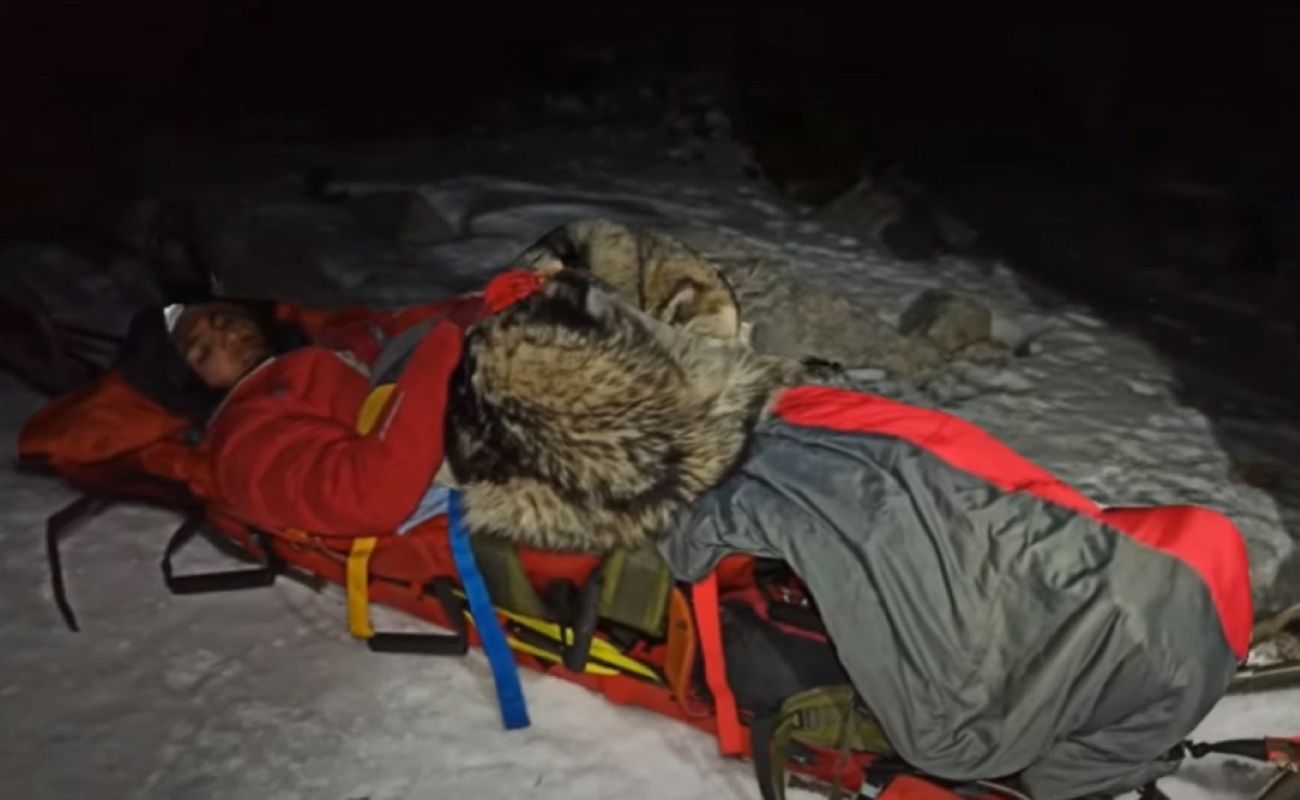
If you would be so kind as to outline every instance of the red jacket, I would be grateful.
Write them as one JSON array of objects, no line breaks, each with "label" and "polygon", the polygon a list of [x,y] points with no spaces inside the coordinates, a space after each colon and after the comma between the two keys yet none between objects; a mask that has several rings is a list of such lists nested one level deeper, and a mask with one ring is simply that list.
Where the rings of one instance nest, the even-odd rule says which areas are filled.
[{"label": "red jacket", "polygon": [[313,346],[267,361],[239,384],[212,418],[200,449],[202,467],[189,477],[192,490],[253,525],[276,529],[299,528],[322,534],[373,534],[391,532],[407,517],[427,488],[442,459],[445,387],[460,355],[461,329],[445,320],[432,329],[415,349],[383,415],[370,436],[357,434],[356,417],[370,389],[368,376],[334,350]]},{"label": "red jacket", "polygon": [[380,348],[362,332],[376,322],[359,316],[356,328],[335,327],[329,343],[353,345],[347,354],[320,345],[301,349],[265,362],[235,386],[211,419],[199,450],[200,464],[187,477],[193,490],[229,513],[257,526],[276,529],[297,528],[324,535],[362,535],[390,533],[413,511],[442,462],[446,387],[460,357],[463,328],[535,290],[539,282],[529,273],[512,271],[498,275],[481,296],[399,313],[386,319],[389,335],[437,312],[447,315],[416,345],[381,416],[367,436],[357,432],[357,417],[370,388],[370,377],[360,362],[372,361]]}]

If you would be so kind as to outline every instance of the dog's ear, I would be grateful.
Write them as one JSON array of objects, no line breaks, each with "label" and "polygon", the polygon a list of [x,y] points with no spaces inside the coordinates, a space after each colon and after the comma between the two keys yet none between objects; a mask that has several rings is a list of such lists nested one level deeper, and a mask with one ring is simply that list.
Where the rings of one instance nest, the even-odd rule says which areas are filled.
[{"label": "dog's ear", "polygon": [[655,316],[660,319],[677,326],[686,326],[691,320],[689,306],[697,300],[698,292],[695,285],[688,283],[682,283]]}]

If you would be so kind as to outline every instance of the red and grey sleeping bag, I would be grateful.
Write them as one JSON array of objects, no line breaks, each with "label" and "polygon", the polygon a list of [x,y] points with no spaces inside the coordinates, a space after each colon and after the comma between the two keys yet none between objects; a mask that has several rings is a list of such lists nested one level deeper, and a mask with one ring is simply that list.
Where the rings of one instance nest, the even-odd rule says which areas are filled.
[{"label": "red and grey sleeping bag", "polygon": [[781,393],[771,417],[756,426],[747,455],[722,483],[702,497],[690,517],[659,547],[678,579],[699,580],[730,552],[784,559],[808,585],[846,670],[896,749],[911,763],[935,775],[959,779],[1017,774],[1033,797],[1070,797],[1137,787],[1173,769],[1160,758],[1184,737],[1220,698],[1248,645],[1252,618],[1245,548],[1231,522],[1208,510],[1189,507],[1103,510],[976,428],[953,417],[858,393],[810,386]]},{"label": "red and grey sleeping bag", "polygon": [[1164,757],[1218,701],[1247,649],[1253,620],[1245,546],[1228,519],[1204,508],[1103,509],[970,424],[949,415],[858,392],[822,387],[774,388],[791,379],[789,364],[736,346],[682,336],[574,276],[551,279],[543,291],[471,330],[449,403],[448,459],[461,486],[471,530],[547,547],[602,550],[654,540],[677,580],[699,582],[728,554],[784,560],[807,585],[848,675],[898,754],[927,773],[955,779],[1017,777],[1035,798],[1067,798],[1138,787],[1174,768]]}]

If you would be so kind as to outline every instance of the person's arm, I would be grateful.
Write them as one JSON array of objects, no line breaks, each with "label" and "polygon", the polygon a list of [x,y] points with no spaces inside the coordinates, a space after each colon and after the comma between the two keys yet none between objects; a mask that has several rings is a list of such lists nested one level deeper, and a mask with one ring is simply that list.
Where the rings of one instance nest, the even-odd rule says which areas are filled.
[{"label": "person's arm", "polygon": [[446,321],[437,326],[418,344],[381,417],[369,435],[358,434],[353,421],[286,410],[273,382],[220,413],[211,458],[216,499],[236,515],[256,525],[282,529],[299,528],[322,534],[363,535],[392,532],[414,509],[442,461],[447,384],[461,353],[461,331]]}]

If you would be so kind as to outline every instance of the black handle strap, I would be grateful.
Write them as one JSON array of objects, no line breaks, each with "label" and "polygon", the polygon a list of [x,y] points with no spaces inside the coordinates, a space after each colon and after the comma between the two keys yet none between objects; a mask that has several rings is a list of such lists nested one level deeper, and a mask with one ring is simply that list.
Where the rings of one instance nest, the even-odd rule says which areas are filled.
[{"label": "black handle strap", "polygon": [[202,511],[194,511],[188,515],[169,540],[161,564],[161,569],[166,586],[172,594],[184,595],[259,588],[272,585],[284,568],[284,562],[275,552],[269,536],[258,531],[254,536],[265,559],[265,564],[253,568],[184,575],[175,575],[172,565],[172,559],[193,537],[202,528],[204,520]]},{"label": "black handle strap", "polygon": [[[171,561],[203,527],[204,519],[201,509],[188,515],[168,541],[161,564],[163,578],[170,592],[177,595],[186,595],[259,588],[272,585],[285,568],[284,560],[275,552],[269,535],[257,531],[254,536],[266,562],[259,567],[183,575],[176,575]],[[400,633],[396,632],[378,633],[367,639],[368,648],[374,652],[405,653],[436,655],[464,655],[468,650],[468,635],[461,606],[453,591],[454,585],[449,578],[436,578],[425,585],[424,591],[437,599],[455,633],[449,635]]]},{"label": "black handle strap", "polygon": [[566,669],[579,674],[584,671],[590,655],[592,641],[597,627],[599,606],[604,583],[604,564],[592,572],[580,591],[578,598],[578,606],[571,620],[572,642],[564,645],[562,652],[562,661]]},{"label": "black handle strap", "polygon": [[67,627],[76,633],[80,629],[74,612],[67,596],[60,555],[60,540],[83,522],[97,515],[114,502],[104,495],[86,493],[48,517],[46,527],[46,552],[54,598]]},{"label": "black handle strap", "polygon": [[460,656],[468,653],[468,632],[461,603],[454,593],[455,584],[449,577],[434,578],[424,586],[424,593],[433,595],[439,602],[450,625],[455,632],[451,634],[433,634],[378,632],[366,640],[368,648],[373,652],[453,656]]}]

